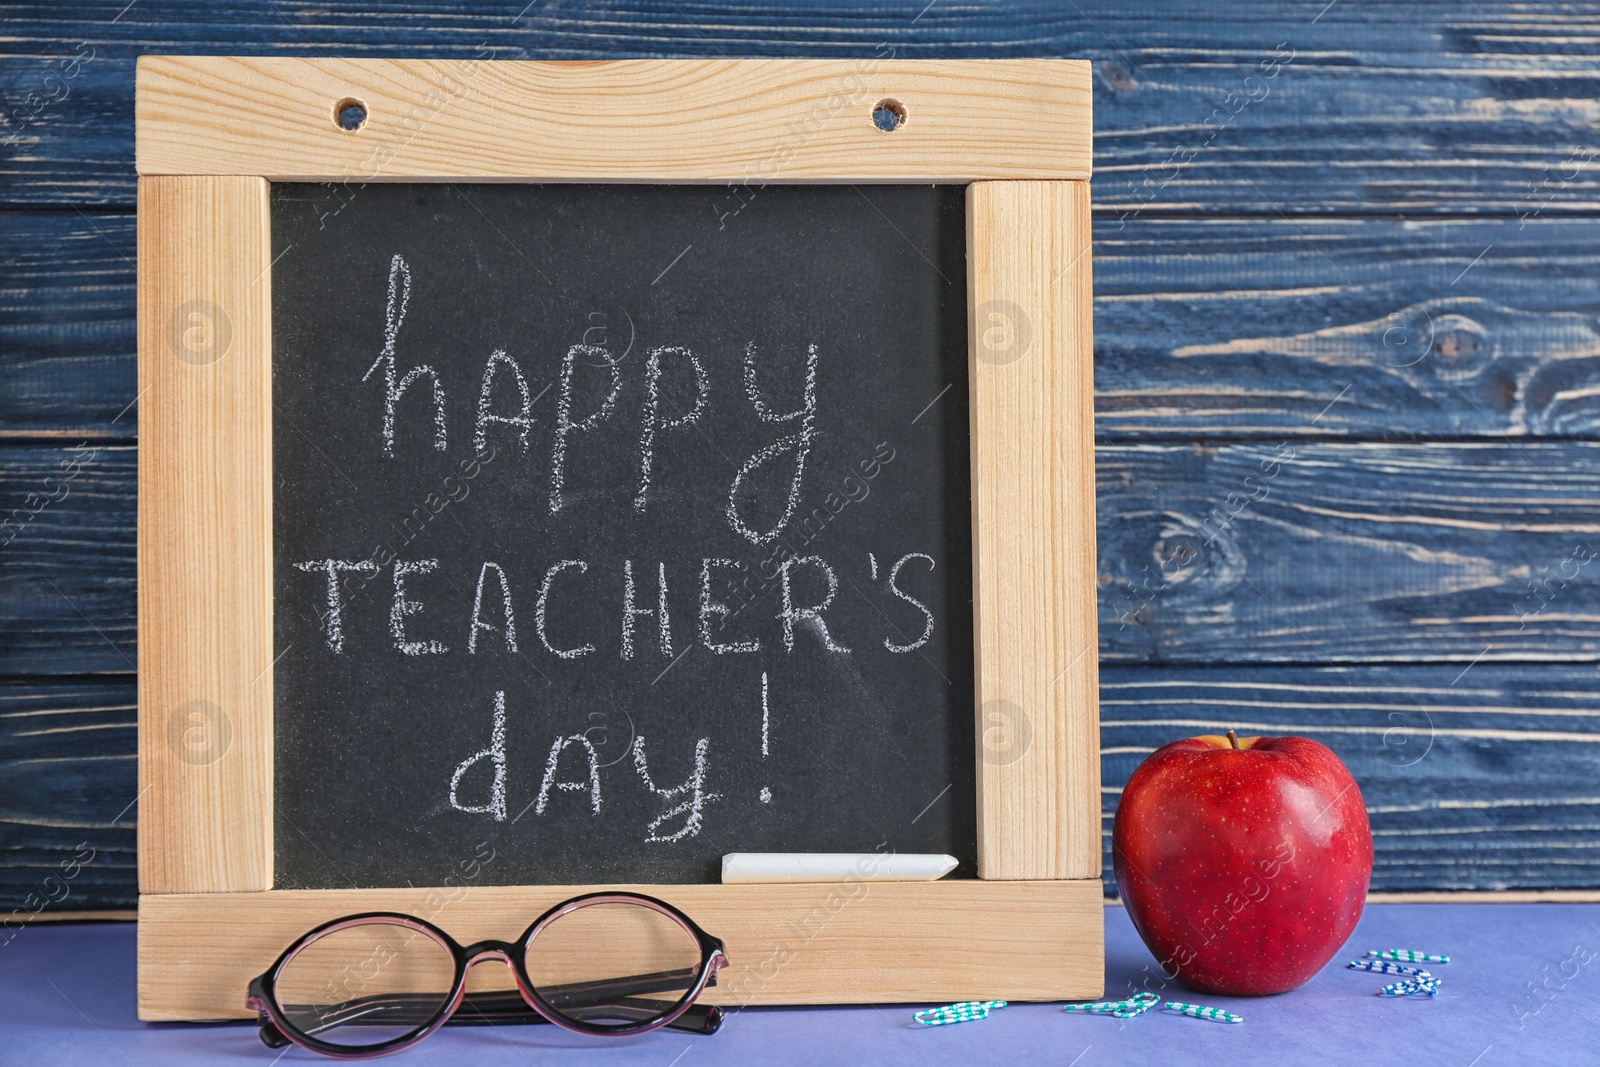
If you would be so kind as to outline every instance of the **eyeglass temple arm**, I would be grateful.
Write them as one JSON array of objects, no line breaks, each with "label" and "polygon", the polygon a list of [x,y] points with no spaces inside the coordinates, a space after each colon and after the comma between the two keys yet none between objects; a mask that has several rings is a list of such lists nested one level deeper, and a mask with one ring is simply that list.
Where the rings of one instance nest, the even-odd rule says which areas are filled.
[{"label": "eyeglass temple arm", "polygon": [[[459,1011],[446,1021],[447,1026],[493,1025],[497,1024],[520,1025],[549,1024],[547,1020],[522,1002],[519,994],[474,994],[467,997],[463,1007],[471,1010]],[[665,1028],[696,1035],[713,1035],[720,1027],[725,1013],[717,1006],[695,1004]],[[264,1044],[273,1049],[284,1048],[289,1042],[277,1025],[263,1014],[260,1029],[260,1036]],[[422,1025],[435,1009],[429,1008],[399,1017],[386,1011],[384,1019],[373,1021],[403,1025]],[[657,1015],[667,1006],[658,1002],[637,1001],[632,1004],[612,1006],[610,1010],[615,1013],[619,1007],[633,1008],[631,1013],[642,1019]],[[515,1004],[478,1006],[472,1002],[477,998],[507,996],[515,1000]]]},{"label": "eyeglass temple arm", "polygon": [[[541,986],[539,992],[547,1002],[557,1007],[588,1007],[606,1004],[620,997],[632,997],[644,994],[681,990],[691,985],[698,979],[701,968],[696,967],[558,985]],[[713,966],[706,983],[709,987],[715,985],[717,964]]]},{"label": "eyeglass temple arm", "polygon": [[[569,984],[540,991],[546,999],[564,1011],[577,1014],[585,1008],[625,1009],[643,1019],[664,1012],[672,1003],[637,999],[637,994],[678,990],[698,976],[699,967],[623,978]],[[435,994],[392,994],[357,998],[315,1010],[322,1023],[313,1032],[328,1030],[343,1025],[423,1025],[439,1010]],[[548,1022],[525,1002],[517,991],[466,993],[458,1010],[445,1025],[491,1024],[498,1022],[535,1024]],[[667,1027],[686,1033],[711,1034],[719,1028],[723,1014],[717,1007],[694,1004]],[[269,1019],[264,1019],[261,1030],[262,1040],[271,1047],[280,1047],[288,1041]],[[707,985],[717,984],[714,971],[707,979]]]},{"label": "eyeglass temple arm", "polygon": [[[447,1024],[473,1025],[509,1022],[546,1021],[528,1006],[517,992],[468,994],[461,1007]],[[660,1001],[631,997],[613,997],[603,1002],[597,1002],[586,1007],[608,1014],[624,1014],[641,1021],[658,1016],[672,1007],[673,1001]],[[722,1010],[716,1006],[695,1004],[666,1027],[682,1032],[700,1034],[714,1034],[722,1022]],[[587,1013],[585,1007],[569,1005],[565,1009],[568,1014],[581,1018]]]}]

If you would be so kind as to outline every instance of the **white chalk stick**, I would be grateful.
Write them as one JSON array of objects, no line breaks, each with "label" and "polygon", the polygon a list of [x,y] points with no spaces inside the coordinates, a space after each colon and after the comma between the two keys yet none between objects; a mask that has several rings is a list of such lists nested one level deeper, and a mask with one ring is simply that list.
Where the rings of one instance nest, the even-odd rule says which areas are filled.
[{"label": "white chalk stick", "polygon": [[727,884],[779,883],[825,883],[855,881],[930,881],[939,879],[956,868],[958,861],[952,856],[939,854],[819,853],[736,853],[724,855],[722,863],[722,883]]}]

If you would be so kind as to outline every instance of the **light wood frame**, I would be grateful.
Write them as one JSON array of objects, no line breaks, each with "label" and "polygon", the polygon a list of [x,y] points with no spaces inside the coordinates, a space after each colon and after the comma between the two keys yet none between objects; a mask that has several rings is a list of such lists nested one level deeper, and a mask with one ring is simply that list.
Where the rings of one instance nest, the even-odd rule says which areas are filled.
[{"label": "light wood frame", "polygon": [[[632,181],[665,183],[926,182],[967,185],[977,733],[978,878],[925,883],[647,886],[727,941],[733,965],[707,999],[729,1004],[1088,998],[1103,990],[1090,274],[1090,64],[1067,60],[855,61],[717,60],[589,63],[141,57],[137,73],[138,331],[141,439],[138,532],[140,804],[139,1016],[155,1021],[245,1017],[245,984],[297,935],[334,915],[388,908],[430,916],[463,941],[512,936],[552,902],[593,887],[557,886],[287,891],[273,889],[273,717],[270,181]],[[358,131],[340,129],[334,112],[346,100],[361,101],[369,116]],[[892,99],[905,119],[892,133],[876,128],[873,110]]]}]

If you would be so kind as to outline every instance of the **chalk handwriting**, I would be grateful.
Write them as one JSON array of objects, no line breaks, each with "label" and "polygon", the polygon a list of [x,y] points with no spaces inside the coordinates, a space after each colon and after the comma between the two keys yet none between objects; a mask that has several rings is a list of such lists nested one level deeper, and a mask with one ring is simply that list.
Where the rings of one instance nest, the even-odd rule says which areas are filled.
[{"label": "chalk handwriting", "polygon": [[340,560],[330,559],[299,562],[294,565],[297,569],[308,572],[320,571],[326,575],[326,611],[324,616],[328,647],[336,654],[342,653],[344,641],[341,584],[339,576],[340,572],[354,572],[369,576],[377,573],[379,567],[373,560]]},{"label": "chalk handwriting", "polygon": [[513,607],[508,580],[502,567],[497,563],[485,561],[481,567],[474,600],[472,618],[468,641],[468,652],[475,654],[477,649],[478,634],[480,630],[493,632],[498,628],[482,620],[481,612],[485,580],[492,567],[498,579],[503,609],[503,627],[502,631],[507,649],[514,653],[519,651],[516,641]]},{"label": "chalk handwriting", "polygon": [[386,314],[385,343],[381,353],[360,380],[366,381],[380,365],[384,367],[385,401],[383,428],[384,450],[386,455],[394,457],[396,409],[407,388],[417,379],[427,377],[431,380],[435,427],[435,450],[443,451],[446,447],[445,395],[439,376],[432,366],[425,364],[414,366],[396,381],[396,340],[408,306],[411,286],[411,273],[403,257],[397,254],[391,259]]},{"label": "chalk handwriting", "polygon": [[[620,363],[611,359],[606,349],[584,344],[572,345],[563,359],[551,461],[551,482],[549,509],[550,515],[556,515],[562,508],[568,438],[573,432],[589,432],[609,418],[615,408],[621,387]],[[573,375],[580,356],[587,366],[589,357],[599,357],[608,370],[611,380],[609,391],[598,409],[575,423],[571,417]]]},{"label": "chalk handwriting", "polygon": [[[650,774],[645,757],[645,737],[639,736],[634,740],[633,751],[635,768],[648,789],[664,800],[684,799],[666,810],[648,825],[645,841],[671,843],[687,837],[698,836],[702,824],[704,803],[721,798],[719,794],[704,792],[704,786],[708,767],[707,754],[709,738],[700,738],[695,746],[693,766],[689,776],[681,785],[669,788],[657,787]],[[664,834],[660,833],[662,825],[679,816],[685,816],[684,822],[675,832]]]},{"label": "chalk handwriting", "polygon": [[[529,445],[529,437],[534,421],[531,415],[532,399],[528,385],[517,363],[502,349],[492,352],[486,365],[481,387],[476,419],[474,443],[476,452],[481,455],[488,453],[487,432],[490,423],[518,427],[521,450],[526,455]],[[519,413],[514,416],[498,415],[491,412],[491,396],[497,367],[506,367],[521,397]]]},{"label": "chalk handwriting", "polygon": [[[919,609],[925,615],[925,628],[920,638],[908,644],[896,644],[888,637],[884,637],[884,647],[895,653],[908,653],[923,647],[931,637],[935,623],[933,613],[920,601],[900,589],[897,584],[902,567],[911,559],[920,559],[926,561],[931,572],[935,565],[934,558],[924,553],[912,552],[897,560],[891,569],[888,582],[890,591],[893,595]],[[874,560],[874,571],[877,566]]]},{"label": "chalk handwriting", "polygon": [[[634,769],[646,790],[669,804],[646,826],[646,842],[671,843],[699,835],[703,826],[705,804],[722,799],[721,794],[707,790],[709,738],[700,738],[694,746],[692,764],[683,783],[666,787],[654,781],[646,755],[644,736],[635,736],[629,750]],[[453,770],[447,798],[451,809],[465,813],[487,815],[495,821],[505,821],[507,809],[506,693],[497,690],[494,697],[490,744],[462,760]],[[532,808],[538,817],[550,813],[557,792],[587,793],[590,816],[599,816],[604,808],[599,754],[585,732],[558,736],[552,741]],[[469,772],[487,760],[492,770],[487,800],[470,804],[462,798],[462,782]],[[569,749],[575,753],[567,759],[569,777],[563,777],[562,761]],[[663,830],[664,825],[680,817],[684,821],[674,830]]]},{"label": "chalk handwriting", "polygon": [[[762,628],[791,655],[816,647],[830,653],[851,653],[851,643],[827,614],[839,598],[839,571],[822,556],[815,554],[774,559],[770,587],[778,604],[772,613],[745,612],[769,587],[747,563],[732,558],[702,557],[698,580],[689,609],[696,617],[692,641],[719,655],[757,653],[763,649]],[[434,606],[442,609],[446,620],[433,626],[462,627],[466,655],[476,655],[485,642],[503,641],[506,652],[520,653],[512,575],[498,561],[482,561],[477,572],[438,578],[452,589],[475,583],[474,595]],[[595,642],[561,645],[568,621],[593,626],[597,609],[587,560],[563,559],[549,564],[538,581],[533,620],[539,647],[562,660],[575,660],[598,651]],[[642,649],[641,629],[655,619],[653,644],[668,662],[681,653],[672,634],[671,590],[664,562],[657,562],[654,596],[640,580],[649,564],[636,569],[633,558],[621,562],[620,643],[620,660],[635,661]],[[342,655],[358,603],[346,586],[349,574],[372,577],[382,568],[375,560],[328,559],[294,562],[296,570],[319,575],[317,613],[325,629],[328,652]],[[411,620],[424,609],[411,584],[411,578],[440,571],[438,559],[406,560],[389,558],[394,592],[386,614],[391,644],[406,657],[445,655],[454,647],[436,639],[419,639],[411,631]],[[908,653],[926,646],[937,624],[930,607],[904,587],[906,565],[918,559],[934,570],[934,557],[914,551],[881,568],[875,554],[868,552],[869,571],[884,580],[889,595],[917,609],[925,619],[922,634],[910,642],[901,626],[881,614],[891,633],[880,642],[891,653]],[[816,644],[797,637],[807,631],[815,635]],[[615,590],[614,578],[597,583]]]},{"label": "chalk handwriting", "polygon": [[[780,568],[781,608],[778,616],[782,622],[785,649],[792,652],[794,648],[794,631],[798,623],[809,623],[820,639],[825,649],[832,652],[850,652],[849,648],[839,645],[834,641],[822,616],[822,612],[830,606],[836,597],[838,584],[834,571],[820,556],[809,555],[783,561]],[[827,592],[821,601],[814,605],[797,607],[793,600],[790,577],[791,569],[798,565],[808,565],[820,571],[826,580]]]},{"label": "chalk handwriting", "polygon": [[[640,452],[640,485],[634,500],[635,509],[642,512],[646,509],[652,474],[654,442],[657,430],[673,430],[693,425],[699,421],[709,402],[709,384],[706,370],[700,360],[687,348],[661,347],[650,349],[646,365],[646,397],[641,419]],[[696,382],[696,400],[691,410],[680,416],[664,420],[660,418],[659,382],[661,373],[661,356],[670,355],[686,358],[693,370]]]},{"label": "chalk handwriting", "polygon": [[[776,540],[795,513],[799,501],[806,461],[815,434],[817,362],[817,345],[808,346],[802,407],[784,414],[774,414],[763,399],[758,386],[755,361],[756,347],[753,341],[747,345],[744,362],[744,382],[747,395],[761,420],[772,425],[798,422],[798,430],[775,441],[758,451],[745,462],[735,476],[729,490],[726,515],[733,530],[755,545],[764,545]],[[795,466],[784,511],[774,526],[764,531],[753,530],[740,514],[739,495],[744,479],[762,467],[790,450],[795,454]]]},{"label": "chalk handwriting", "polygon": [[[591,812],[594,816],[600,814],[602,803],[598,754],[583,732],[564,737],[558,737],[551,747],[535,806],[536,814],[543,815],[548,805],[552,787],[564,791],[575,791],[589,790]],[[587,780],[556,781],[560,758],[565,749],[573,745],[580,746],[587,758]]]},{"label": "chalk handwriting", "polygon": [[443,643],[434,640],[424,641],[411,641],[407,639],[405,618],[422,612],[424,606],[418,601],[407,599],[405,577],[410,574],[430,574],[438,567],[438,559],[411,561],[395,561],[393,568],[394,596],[391,607],[390,626],[396,648],[404,655],[413,656],[445,653],[448,649]]},{"label": "chalk handwriting", "polygon": [[654,610],[636,607],[634,578],[631,558],[624,562],[624,591],[621,648],[621,659],[632,659],[634,652],[634,621],[636,617],[655,615],[658,620],[658,645],[661,655],[670,660],[673,656],[667,593],[667,583],[664,563],[658,564],[658,591],[657,606]]},{"label": "chalk handwriting", "polygon": [[711,589],[713,568],[741,568],[740,562],[730,559],[706,559],[702,561],[698,623],[701,641],[708,650],[720,654],[759,652],[760,645],[758,640],[726,642],[717,642],[712,638],[711,621],[714,617],[720,621],[733,614],[734,609],[713,597]]},{"label": "chalk handwriting", "polygon": [[[462,812],[488,814],[496,821],[504,821],[506,817],[506,715],[504,691],[496,691],[490,745],[465,759],[456,768],[450,783],[449,800],[451,807]],[[461,803],[458,796],[460,781],[470,768],[484,759],[491,760],[493,775],[489,800],[479,805],[466,805]]]},{"label": "chalk handwriting", "polygon": [[594,651],[594,645],[588,644],[568,649],[557,648],[550,642],[546,629],[547,607],[550,591],[555,578],[564,570],[575,569],[581,574],[587,572],[588,564],[581,560],[562,560],[550,566],[546,572],[538,596],[535,612],[535,627],[541,642],[547,650],[564,659],[574,659]]}]

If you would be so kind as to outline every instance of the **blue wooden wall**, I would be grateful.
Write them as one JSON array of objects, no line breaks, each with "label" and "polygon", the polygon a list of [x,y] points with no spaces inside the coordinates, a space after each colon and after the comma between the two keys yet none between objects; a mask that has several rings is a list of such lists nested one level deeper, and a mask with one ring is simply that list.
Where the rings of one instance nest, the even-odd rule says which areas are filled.
[{"label": "blue wooden wall", "polygon": [[1146,752],[1171,738],[1220,729],[1308,734],[1335,747],[1359,777],[1377,837],[1376,890],[1600,887],[1600,250],[1600,4],[1346,0],[1130,3],[1119,0],[754,4],[675,2],[341,3],[143,0],[67,4],[55,0],[0,9],[0,812],[0,909],[25,906],[63,859],[95,851],[56,910],[127,907],[135,900],[135,185],[133,167],[133,61],[143,52],[466,57],[573,59],[652,56],[1054,56],[1090,59],[1095,70],[1096,342],[1105,807]]}]

